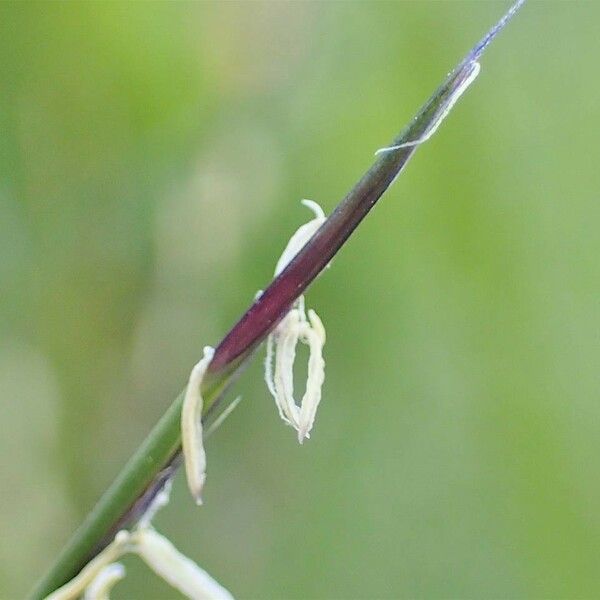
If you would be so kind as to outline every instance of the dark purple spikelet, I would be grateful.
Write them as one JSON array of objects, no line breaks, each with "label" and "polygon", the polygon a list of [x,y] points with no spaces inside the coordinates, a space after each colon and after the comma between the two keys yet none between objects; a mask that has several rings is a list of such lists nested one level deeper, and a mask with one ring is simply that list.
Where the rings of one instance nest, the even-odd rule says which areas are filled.
[{"label": "dark purple spikelet", "polygon": [[[526,0],[517,0],[500,20],[473,48],[425,104],[411,122],[390,144],[400,148],[379,153],[374,163],[336,208],[322,226],[252,305],[218,345],[202,386],[206,411],[213,413],[224,390],[241,370],[256,349],[289,310],[294,302],[328,264],[362,220],[397,177],[419,146],[438,126],[476,74],[477,60]],[[50,570],[32,593],[31,598],[41,599],[75,576],[91,558],[110,542],[116,531],[136,521],[181,463],[180,429],[181,395],[168,410],[105,493],[58,557]]]},{"label": "dark purple spikelet", "polygon": [[[210,380],[217,373],[230,371],[238,366],[268,334],[289,310],[293,303],[328,264],[354,230],[396,178],[417,149],[417,143],[380,156],[375,163],[340,203],[313,237],[239,320],[218,346],[213,360],[208,370]],[[473,65],[492,41],[526,1],[517,0],[506,13],[473,48],[425,104],[414,119],[389,146],[400,146],[424,136],[448,111],[456,99],[457,92],[472,75]]]}]

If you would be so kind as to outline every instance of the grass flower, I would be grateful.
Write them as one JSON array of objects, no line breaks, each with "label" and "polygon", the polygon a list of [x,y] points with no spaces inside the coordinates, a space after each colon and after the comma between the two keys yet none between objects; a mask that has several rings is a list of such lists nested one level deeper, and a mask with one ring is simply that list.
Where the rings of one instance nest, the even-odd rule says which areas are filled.
[{"label": "grass flower", "polygon": [[[325,365],[322,352],[326,339],[325,329],[320,319],[314,310],[309,310],[306,315],[304,296],[300,295],[290,310],[267,338],[267,352],[265,362],[265,379],[267,387],[274,399],[281,418],[298,431],[298,439],[301,444],[310,434],[321,398],[321,390],[325,376]],[[310,240],[326,220],[323,210],[317,203],[307,200],[302,200],[303,204],[312,210],[315,218],[301,226],[292,236],[277,263],[274,275],[279,275]],[[306,344],[310,352],[309,356],[306,388],[299,407],[294,399],[294,374],[293,370],[298,342]]]}]

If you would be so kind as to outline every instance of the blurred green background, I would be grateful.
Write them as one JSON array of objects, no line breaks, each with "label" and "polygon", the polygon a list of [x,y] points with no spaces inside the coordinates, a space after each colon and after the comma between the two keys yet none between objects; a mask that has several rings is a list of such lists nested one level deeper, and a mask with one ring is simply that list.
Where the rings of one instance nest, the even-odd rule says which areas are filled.
[{"label": "blurred green background", "polygon": [[[171,506],[157,517],[157,527],[240,598],[600,598],[600,265],[599,138],[599,2],[530,2],[489,51],[478,80],[306,297],[327,324],[327,380],[313,436],[302,448],[280,420],[263,382],[259,358],[232,391],[245,399],[208,446],[209,475],[204,508],[196,510],[179,476]],[[270,278],[275,262],[292,232],[311,215],[297,202],[306,196],[331,209],[460,58],[507,7],[507,2],[416,2],[309,3],[5,3],[0,6],[0,436],[0,597],[22,598],[181,388],[205,344],[217,342]],[[114,598],[176,598],[175,594],[132,558],[127,579],[115,589]]]}]

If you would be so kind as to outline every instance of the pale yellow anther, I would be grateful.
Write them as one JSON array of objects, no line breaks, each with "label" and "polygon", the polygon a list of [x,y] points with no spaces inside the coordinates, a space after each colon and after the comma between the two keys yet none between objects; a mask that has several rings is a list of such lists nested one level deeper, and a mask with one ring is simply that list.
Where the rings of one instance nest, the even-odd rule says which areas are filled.
[{"label": "pale yellow anther", "polygon": [[190,491],[197,504],[202,504],[202,492],[206,477],[206,455],[204,449],[202,419],[203,400],[201,392],[201,385],[207,368],[214,354],[214,348],[207,346],[204,350],[204,356],[192,369],[185,393],[182,407],[181,420],[182,445],[186,476]]},{"label": "pale yellow anther", "polygon": [[129,531],[120,531],[109,545],[85,566],[77,576],[57,590],[47,596],[46,600],[72,600],[80,597],[106,567],[117,560],[126,552],[130,537]]},{"label": "pale yellow anther", "polygon": [[83,600],[110,600],[110,592],[115,585],[124,578],[126,574],[125,567],[120,563],[111,563],[103,568],[89,585],[85,591],[83,596]]},{"label": "pale yellow anther", "polygon": [[169,540],[151,528],[144,528],[135,532],[132,536],[133,551],[159,576],[170,585],[191,600],[233,600],[233,596],[206,572],[190,559],[179,552]]},{"label": "pale yellow anther", "polygon": [[229,592],[189,558],[180,553],[168,539],[153,529],[150,522],[156,511],[167,504],[169,500],[170,483],[167,483],[132,532],[121,530],[109,545],[84,567],[76,577],[46,598],[46,600],[73,600],[83,597],[83,600],[109,600],[110,589],[126,575],[123,566],[115,561],[127,553],[139,556],[149,568],[170,585],[191,600],[233,600],[233,596]]},{"label": "pale yellow anther", "polygon": [[[313,310],[308,310],[308,320],[304,306],[304,297],[300,295],[292,308],[267,338],[267,354],[265,362],[265,380],[268,388],[274,399],[281,418],[297,430],[300,443],[308,437],[313,426],[317,408],[321,398],[321,390],[324,379],[324,364],[322,349],[325,342],[325,330],[321,321]],[[325,214],[315,202],[304,200],[303,203],[315,212],[315,218],[298,229],[291,238],[276,266],[275,275],[279,274],[304,246],[325,221]],[[293,369],[298,341],[309,346],[309,357],[306,389],[299,407],[294,400],[294,388]]]}]

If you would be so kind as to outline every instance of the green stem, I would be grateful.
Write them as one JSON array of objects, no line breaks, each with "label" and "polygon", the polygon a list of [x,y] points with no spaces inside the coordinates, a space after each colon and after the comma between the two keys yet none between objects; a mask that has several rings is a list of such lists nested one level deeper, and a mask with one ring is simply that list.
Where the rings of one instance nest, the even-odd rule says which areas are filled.
[{"label": "green stem", "polygon": [[[362,220],[395,179],[420,145],[415,143],[380,155],[373,165],[342,201],[321,228],[240,319],[219,345],[206,375],[203,390],[205,418],[214,412],[223,393],[248,362],[259,345],[287,312],[295,300],[327,265]],[[180,416],[183,394],[180,394],[104,494],[56,560],[54,565],[32,593],[30,598],[41,599],[75,576],[87,562],[111,540],[119,529],[128,527],[138,519],[154,495],[173,474],[180,464]],[[420,139],[436,128],[472,79],[474,62],[525,0],[518,0],[492,30],[482,39],[436,91],[413,120],[390,145],[400,145]]]},{"label": "green stem", "polygon": [[[99,551],[112,539],[118,530],[127,526],[129,520],[135,521],[143,512],[143,508],[138,508],[138,503],[144,507],[148,505],[150,498],[146,498],[147,490],[153,496],[155,491],[161,488],[163,483],[170,478],[179,465],[180,447],[180,415],[183,396],[183,391],[176,399],[142,443],[78,529],[68,544],[57,558],[54,567],[39,583],[35,591],[31,594],[32,598],[43,598],[69,580]],[[207,412],[233,377],[232,374],[206,393],[204,399]]]}]

